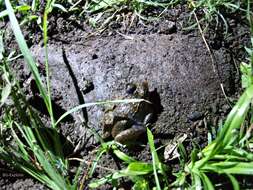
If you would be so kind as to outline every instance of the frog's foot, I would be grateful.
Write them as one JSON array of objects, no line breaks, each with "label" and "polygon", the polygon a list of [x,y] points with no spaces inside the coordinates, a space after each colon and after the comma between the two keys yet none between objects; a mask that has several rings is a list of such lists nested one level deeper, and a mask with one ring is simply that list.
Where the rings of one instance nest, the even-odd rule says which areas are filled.
[{"label": "frog's foot", "polygon": [[146,128],[141,125],[134,125],[130,128],[125,130],[120,133],[115,137],[115,141],[116,141],[120,143],[125,145],[137,143],[136,142],[140,139],[138,138],[146,132]]}]

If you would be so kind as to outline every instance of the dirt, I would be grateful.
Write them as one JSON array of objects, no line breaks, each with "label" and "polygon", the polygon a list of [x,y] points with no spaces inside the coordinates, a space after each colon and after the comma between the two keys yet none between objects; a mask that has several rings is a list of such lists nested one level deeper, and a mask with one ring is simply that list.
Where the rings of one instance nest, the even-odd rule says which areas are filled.
[{"label": "dirt", "polygon": [[[182,30],[182,24],[186,16],[184,8],[170,10],[170,16],[146,25],[140,22],[132,29],[126,30],[123,26],[111,25],[103,34],[89,37],[87,33],[87,25],[75,26],[79,21],[72,21],[75,19],[51,17],[55,22],[49,29],[49,40],[48,49],[49,55],[50,77],[53,103],[56,117],[75,106],[83,103],[107,100],[121,99],[126,92],[127,83],[140,83],[147,80],[151,91],[155,92],[160,114],[151,128],[158,145],[165,144],[170,140],[181,134],[187,134],[186,146],[190,152],[192,144],[198,144],[201,148],[207,144],[207,133],[211,126],[217,126],[218,122],[223,119],[231,109],[224,95],[235,98],[239,85],[238,80],[239,76],[236,67],[234,54],[229,50],[230,44],[215,46],[211,49],[215,61],[212,61],[211,55],[204,43],[202,38],[197,31],[186,32]],[[93,106],[73,114],[61,123],[61,130],[64,135],[71,139],[75,145],[83,141],[80,153],[85,160],[95,159],[91,153],[99,144],[88,129],[84,127],[83,122],[88,121],[88,126],[102,135],[101,121],[106,106]],[[33,96],[34,91],[28,68],[19,66],[19,76],[28,93],[31,104],[43,114],[46,114],[40,103],[41,100]],[[9,182],[5,185],[5,178],[1,175],[0,182],[2,189],[43,189],[44,187],[27,178]],[[39,64],[40,73],[45,77],[45,69],[42,65],[45,61],[45,55],[40,36],[30,40],[32,41],[31,50],[35,59]],[[129,151],[130,154],[142,160],[150,160],[150,154],[147,146],[139,151]],[[118,168],[112,157],[108,155],[100,160],[100,165],[112,168]],[[98,168],[97,177],[107,172]],[[240,59],[246,55],[240,55]]]},{"label": "dirt", "polygon": [[27,175],[21,172],[13,170],[13,168],[2,162],[0,162],[0,185],[1,183],[0,189],[3,190],[13,189],[17,190],[32,190],[36,189],[41,190],[46,190],[49,188],[47,188],[40,183],[33,179],[32,179]]},{"label": "dirt", "polygon": [[[126,85],[131,82],[140,83],[147,79],[151,91],[156,91],[160,98],[163,109],[154,127],[154,132],[174,137],[177,132],[185,133],[187,128],[191,125],[190,119],[186,119],[194,112],[200,112],[204,114],[214,101],[219,101],[223,95],[220,86],[222,82],[226,92],[230,92],[234,90],[233,73],[233,67],[230,56],[225,50],[221,50],[214,52],[219,64],[214,69],[209,54],[201,38],[196,36],[176,34],[168,35],[152,34],[150,35],[133,35],[131,40],[118,36],[94,39],[88,41],[84,41],[82,45],[78,44],[66,45],[60,43],[48,44],[49,61],[51,72],[51,79],[54,103],[64,110],[67,110],[84,102],[94,102],[104,100],[120,99],[126,92]],[[103,115],[103,106],[87,108],[88,116],[89,126],[99,131],[101,130],[101,118]],[[36,45],[31,48],[34,55],[39,63],[44,63],[43,48]],[[94,90],[83,95],[81,89],[85,88],[86,81],[90,81],[94,86]],[[82,127],[78,127],[81,123],[77,124],[76,134],[82,135],[86,129]],[[219,70],[219,74],[223,77],[219,79],[217,67]],[[77,114],[74,119],[78,122]],[[81,112],[79,116],[83,116]]]}]

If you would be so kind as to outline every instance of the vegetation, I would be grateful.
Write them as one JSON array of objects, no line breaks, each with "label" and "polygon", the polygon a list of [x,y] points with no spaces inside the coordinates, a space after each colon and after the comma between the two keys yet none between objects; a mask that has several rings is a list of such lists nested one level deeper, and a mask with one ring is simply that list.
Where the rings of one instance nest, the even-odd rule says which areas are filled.
[{"label": "vegetation", "polygon": [[[69,161],[65,154],[58,129],[59,122],[69,114],[85,107],[105,104],[126,103],[144,100],[138,99],[109,101],[83,104],[68,111],[55,121],[51,100],[47,45],[48,41],[47,29],[48,25],[48,18],[53,11],[57,9],[68,13],[81,15],[95,13],[97,22],[103,13],[110,12],[109,20],[117,13],[126,8],[142,19],[141,13],[149,7],[158,7],[162,10],[178,3],[187,3],[193,12],[201,10],[205,15],[199,20],[207,23],[212,22],[216,18],[221,18],[226,27],[226,20],[221,11],[240,11],[248,21],[252,34],[250,47],[245,48],[249,55],[248,61],[241,64],[242,86],[246,89],[227,117],[225,123],[221,126],[216,139],[209,143],[203,150],[193,149],[191,155],[188,157],[182,144],[178,145],[180,152],[180,171],[172,174],[169,167],[160,161],[151,131],[147,130],[148,141],[152,158],[152,163],[138,161],[122,152],[116,142],[104,142],[100,137],[101,144],[96,157],[88,173],[91,178],[97,166],[97,162],[103,154],[111,152],[121,160],[127,166],[123,169],[112,172],[102,178],[89,183],[89,188],[96,188],[106,183],[110,183],[116,188],[120,182],[119,178],[129,178],[133,183],[133,189],[169,189],[175,187],[199,189],[215,189],[215,184],[210,177],[215,174],[227,176],[234,189],[240,189],[240,183],[234,175],[253,175],[252,130],[252,118],[253,79],[253,19],[251,10],[252,4],[250,0],[246,1],[225,0],[215,1],[209,0],[189,1],[185,2],[176,0],[166,1],[143,1],[139,0],[129,1],[110,0],[98,1],[87,1],[83,6],[83,1],[71,2],[48,0],[42,17],[37,14],[39,7],[39,1],[33,0],[31,5],[27,4],[20,4],[6,0],[0,2],[0,6],[5,8],[0,14],[0,18],[5,19],[9,18],[13,33],[21,51],[20,55],[15,52],[9,52],[4,43],[4,32],[2,31],[0,37],[0,58],[1,62],[0,69],[1,106],[0,151],[0,158],[17,169],[27,173],[54,190],[73,189],[83,189],[83,181],[79,179],[82,168],[81,164],[73,176],[69,176]],[[36,82],[40,95],[43,99],[50,117],[50,129],[45,124],[27,101],[24,93],[10,67],[11,62],[22,56],[29,67]],[[46,56],[45,66],[46,70],[46,83],[44,84],[21,31],[20,26],[35,20],[43,32],[43,39]],[[20,13],[21,17],[19,24],[15,13]],[[174,174],[174,181],[167,179]]]}]

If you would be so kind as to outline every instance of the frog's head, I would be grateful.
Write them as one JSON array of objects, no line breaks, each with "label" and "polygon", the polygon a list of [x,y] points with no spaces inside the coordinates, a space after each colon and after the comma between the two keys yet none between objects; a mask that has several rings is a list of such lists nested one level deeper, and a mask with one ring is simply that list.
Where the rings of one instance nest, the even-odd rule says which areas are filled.
[{"label": "frog's head", "polygon": [[144,81],[140,84],[131,83],[127,84],[126,90],[127,94],[134,95],[135,98],[139,98],[148,99],[149,95],[149,88],[148,83],[146,80]]}]

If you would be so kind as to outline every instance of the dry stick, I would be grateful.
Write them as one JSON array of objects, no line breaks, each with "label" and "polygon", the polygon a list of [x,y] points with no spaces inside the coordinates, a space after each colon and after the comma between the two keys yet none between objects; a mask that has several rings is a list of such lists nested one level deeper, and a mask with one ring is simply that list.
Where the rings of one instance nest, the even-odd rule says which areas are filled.
[{"label": "dry stick", "polygon": [[210,55],[211,60],[214,73],[216,73],[217,71],[217,74],[220,80],[220,86],[223,93],[227,101],[230,106],[231,108],[232,106],[225,92],[223,84],[221,80],[221,77],[220,76],[216,69],[215,59],[211,50],[209,46],[207,41],[206,40],[202,29],[200,25],[199,21],[195,12],[194,10],[193,12],[194,16],[196,20],[198,27],[199,30],[202,38],[208,51],[208,52]]},{"label": "dry stick", "polygon": [[214,58],[211,50],[206,40],[202,29],[200,25],[199,21],[195,12],[194,10],[193,13],[196,20],[198,27],[199,30],[202,38],[204,42],[209,54],[210,54],[212,64],[214,73],[216,73],[216,68],[214,67],[216,67]]},{"label": "dry stick", "polygon": [[85,172],[81,180],[79,190],[83,190],[84,188],[83,189],[84,184],[87,179],[88,174],[88,170],[89,170],[91,165],[92,165],[91,161],[87,166],[87,170]]}]

